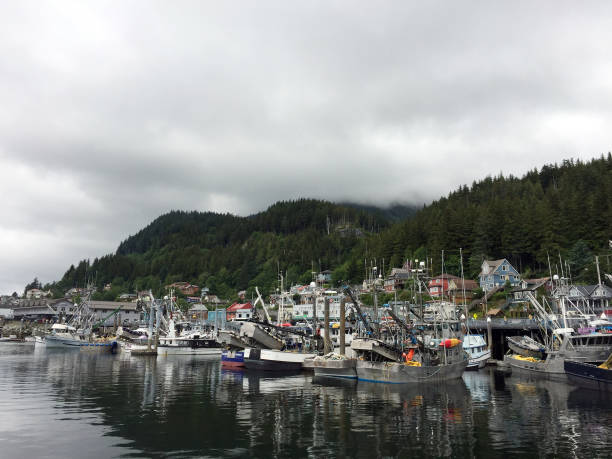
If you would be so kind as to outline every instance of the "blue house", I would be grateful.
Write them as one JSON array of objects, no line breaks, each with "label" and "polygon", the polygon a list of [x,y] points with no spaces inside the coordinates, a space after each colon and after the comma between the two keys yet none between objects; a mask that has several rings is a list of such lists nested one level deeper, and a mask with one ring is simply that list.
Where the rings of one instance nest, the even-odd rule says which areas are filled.
[{"label": "blue house", "polygon": [[509,263],[507,259],[501,259],[497,260],[485,260],[481,267],[481,272],[479,276],[480,286],[484,291],[488,291],[498,286],[503,286],[508,281],[512,287],[519,285],[520,279],[520,275],[516,269]]}]

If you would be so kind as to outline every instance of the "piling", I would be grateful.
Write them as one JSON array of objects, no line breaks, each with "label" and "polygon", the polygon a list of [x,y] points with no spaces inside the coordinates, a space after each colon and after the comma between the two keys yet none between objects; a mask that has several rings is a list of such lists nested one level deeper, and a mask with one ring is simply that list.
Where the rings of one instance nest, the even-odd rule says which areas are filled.
[{"label": "piling", "polygon": [[330,346],[331,342],[330,338],[329,315],[329,298],[325,296],[324,303],[324,328],[325,332],[324,339],[324,354],[331,352]]},{"label": "piling", "polygon": [[345,356],[345,327],[346,329],[345,322],[346,318],[345,317],[345,298],[343,295],[340,302],[340,309],[339,313],[340,317],[339,342],[340,348],[340,354]]},{"label": "piling", "polygon": [[493,356],[493,346],[492,329],[491,318],[487,317],[486,321],[487,325],[487,334],[489,349],[491,353],[491,356]]},{"label": "piling", "polygon": [[313,298],[313,319],[314,325],[313,334],[316,334],[318,325],[317,307],[317,303],[318,297],[316,294]]}]

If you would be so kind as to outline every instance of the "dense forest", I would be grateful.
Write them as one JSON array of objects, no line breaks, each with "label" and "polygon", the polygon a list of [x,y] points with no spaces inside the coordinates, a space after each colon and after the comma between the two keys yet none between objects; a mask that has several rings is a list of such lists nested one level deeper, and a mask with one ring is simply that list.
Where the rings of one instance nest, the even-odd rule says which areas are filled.
[{"label": "dense forest", "polygon": [[466,275],[475,279],[483,259],[508,258],[524,276],[534,276],[558,270],[559,256],[577,282],[592,282],[595,277],[593,254],[602,254],[602,269],[610,273],[609,241],[612,237],[612,155],[608,155],[588,162],[568,160],[531,171],[520,178],[509,176],[489,177],[459,189],[421,209],[398,206],[386,210],[373,207],[305,199],[275,203],[265,211],[248,217],[202,212],[171,212],[158,218],[141,231],[122,242],[115,253],[70,267],[61,280],[46,287],[59,294],[71,287],[93,282],[99,287],[111,283],[114,289],[106,295],[151,288],[160,294],[166,285],[175,281],[185,281],[208,287],[212,293],[231,300],[238,290],[259,286],[265,293],[276,289],[279,270],[285,273],[288,284],[311,282],[313,271],[332,269],[334,282],[361,282],[365,274],[364,261],[373,260],[387,271],[413,258],[432,260],[433,274],[441,272],[443,262],[445,272],[459,273],[459,248],[462,252]]},{"label": "dense forest", "polygon": [[575,281],[594,281],[593,254],[603,254],[604,269],[610,269],[609,241],[612,237],[612,155],[586,162],[567,160],[558,165],[546,165],[540,170],[531,171],[521,178],[510,176],[488,177],[471,185],[462,187],[419,211],[415,216],[371,238],[378,243],[370,246],[373,253],[390,261],[389,265],[397,266],[402,259],[427,257],[433,260],[434,271],[440,272],[442,262],[441,253],[445,249],[445,272],[458,272],[458,249],[462,247],[466,273],[469,277],[476,278],[483,259],[506,258],[525,276],[549,273],[549,258],[552,272],[561,255],[564,265],[567,260]]}]

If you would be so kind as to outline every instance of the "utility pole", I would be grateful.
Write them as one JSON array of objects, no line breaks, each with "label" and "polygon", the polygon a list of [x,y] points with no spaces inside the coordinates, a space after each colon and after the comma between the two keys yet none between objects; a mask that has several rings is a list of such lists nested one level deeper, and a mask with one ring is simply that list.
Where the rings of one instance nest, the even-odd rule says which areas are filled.
[{"label": "utility pole", "polygon": [[346,327],[345,320],[346,320],[345,315],[345,306],[346,302],[345,295],[342,295],[340,303],[340,309],[339,313],[340,317],[339,343],[340,347],[340,355],[345,355],[345,331]]},{"label": "utility pole", "polygon": [[329,323],[329,298],[325,296],[324,303],[324,328],[325,332],[324,339],[324,354],[327,354],[332,351],[330,350],[331,346]]}]

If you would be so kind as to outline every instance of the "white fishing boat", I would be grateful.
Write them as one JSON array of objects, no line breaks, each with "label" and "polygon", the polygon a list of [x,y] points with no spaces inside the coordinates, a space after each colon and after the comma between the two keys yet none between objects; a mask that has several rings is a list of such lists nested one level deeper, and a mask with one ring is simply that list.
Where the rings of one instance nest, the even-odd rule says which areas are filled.
[{"label": "white fishing boat", "polygon": [[177,335],[174,320],[170,318],[168,334],[164,337],[160,337],[157,347],[157,351],[158,355],[221,355],[223,349],[212,332],[192,331]]},{"label": "white fishing boat", "polygon": [[44,336],[43,341],[46,347],[50,348],[77,349],[84,343],[87,342],[83,333],[82,332],[78,332],[76,328],[70,325],[57,323],[52,325],[51,329],[51,333]]},{"label": "white fishing boat", "polygon": [[487,362],[491,358],[491,354],[483,335],[473,334],[468,334],[463,336],[463,349],[467,352],[469,359],[467,370],[477,370],[485,367]]}]

